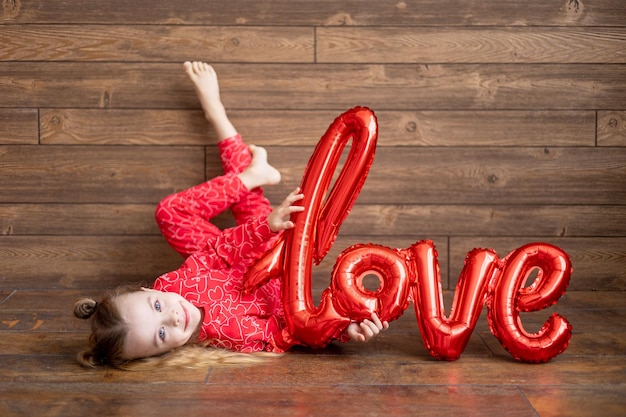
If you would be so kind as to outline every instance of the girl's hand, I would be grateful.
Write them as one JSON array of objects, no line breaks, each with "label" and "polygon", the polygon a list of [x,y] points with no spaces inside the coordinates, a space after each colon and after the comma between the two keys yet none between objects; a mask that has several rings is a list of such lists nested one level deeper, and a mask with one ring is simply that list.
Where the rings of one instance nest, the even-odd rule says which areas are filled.
[{"label": "girl's hand", "polygon": [[371,320],[366,319],[359,323],[354,322],[349,325],[346,331],[351,340],[365,343],[371,340],[379,334],[380,332],[388,329],[389,325],[387,321],[381,322],[377,315],[373,312]]},{"label": "girl's hand", "polygon": [[284,201],[269,214],[268,219],[269,228],[274,232],[289,229],[294,227],[294,223],[289,218],[292,213],[305,211],[303,206],[295,206],[294,203],[303,199],[304,195],[300,192],[300,188],[298,187],[287,196]]}]

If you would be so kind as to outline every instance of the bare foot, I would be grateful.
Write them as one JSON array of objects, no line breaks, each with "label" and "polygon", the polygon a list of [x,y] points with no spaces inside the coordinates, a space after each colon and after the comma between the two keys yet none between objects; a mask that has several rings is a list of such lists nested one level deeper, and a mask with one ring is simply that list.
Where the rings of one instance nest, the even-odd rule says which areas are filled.
[{"label": "bare foot", "polygon": [[197,61],[191,62],[188,61],[183,64],[186,72],[193,83],[200,102],[206,117],[211,121],[224,115],[225,111],[220,96],[219,85],[216,73],[212,66],[206,63]]},{"label": "bare foot", "polygon": [[279,171],[267,162],[267,152],[264,148],[250,144],[249,148],[252,155],[252,160],[250,164],[243,172],[239,174],[239,177],[244,184],[249,190],[266,185],[274,185],[279,183],[281,179],[281,175]]}]

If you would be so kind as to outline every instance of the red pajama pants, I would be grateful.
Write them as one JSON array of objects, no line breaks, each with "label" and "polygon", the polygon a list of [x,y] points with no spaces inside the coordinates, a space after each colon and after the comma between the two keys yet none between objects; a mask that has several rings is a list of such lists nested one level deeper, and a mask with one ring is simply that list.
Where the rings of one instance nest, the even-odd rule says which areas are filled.
[{"label": "red pajama pants", "polygon": [[243,224],[251,218],[269,214],[271,210],[270,202],[263,196],[263,192],[259,187],[249,192],[236,176],[244,170],[251,162],[251,155],[248,147],[242,140],[240,134],[221,141],[218,144],[224,175],[213,179],[197,186],[169,196],[159,203],[155,215],[159,227],[167,242],[178,252],[186,258],[193,253],[205,247],[206,243],[219,236],[223,232],[218,227],[211,223],[211,219],[230,208],[238,224]]}]

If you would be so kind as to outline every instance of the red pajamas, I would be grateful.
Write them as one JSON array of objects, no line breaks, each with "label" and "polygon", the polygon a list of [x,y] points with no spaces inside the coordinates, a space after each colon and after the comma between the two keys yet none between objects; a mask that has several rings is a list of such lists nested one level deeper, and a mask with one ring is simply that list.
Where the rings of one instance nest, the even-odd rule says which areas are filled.
[{"label": "red pajamas", "polygon": [[[156,290],[179,293],[193,304],[202,309],[204,314],[199,339],[215,346],[244,352],[263,351],[281,352],[298,343],[290,335],[286,327],[281,301],[280,280],[273,280],[249,294],[243,294],[243,281],[246,270],[259,256],[267,250],[279,235],[270,230],[266,219],[272,208],[260,189],[248,190],[237,176],[251,161],[250,151],[238,135],[218,143],[224,175],[179,193],[168,196],[160,202],[156,210],[157,223],[169,244],[187,259],[179,269],[160,276],[152,286]],[[222,231],[210,222],[212,218],[228,209],[232,209],[237,226]]]}]

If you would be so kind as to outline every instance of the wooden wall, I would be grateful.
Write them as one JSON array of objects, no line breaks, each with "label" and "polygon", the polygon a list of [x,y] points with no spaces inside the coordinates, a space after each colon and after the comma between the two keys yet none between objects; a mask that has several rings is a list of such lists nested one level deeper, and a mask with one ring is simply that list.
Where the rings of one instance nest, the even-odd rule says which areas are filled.
[{"label": "wooden wall", "polygon": [[570,253],[575,268],[571,290],[626,290],[626,9],[622,0],[533,0],[307,1],[285,0],[174,1],[3,0],[0,23],[0,290],[31,289],[101,289],[127,281],[148,280],[179,265],[181,260],[161,238],[152,218],[155,204],[164,196],[219,174],[214,135],[204,122],[194,93],[181,68],[183,60],[204,60],[214,64],[220,77],[223,98],[234,123],[249,142],[267,146],[272,161],[283,173],[285,183],[266,191],[274,204],[298,183],[313,147],[335,117],[354,105],[369,106],[379,119],[379,147],[366,184],[330,255],[316,271],[317,286],[325,286],[336,254],[353,242],[372,242],[401,248],[421,239],[433,239],[438,247],[444,287],[453,288],[467,252],[476,247],[493,247],[501,256],[529,241],[548,241]]}]

